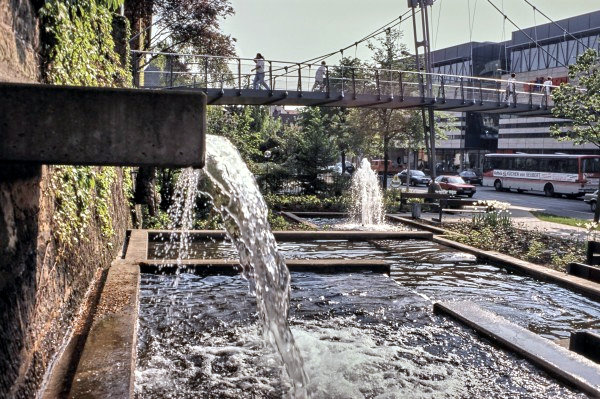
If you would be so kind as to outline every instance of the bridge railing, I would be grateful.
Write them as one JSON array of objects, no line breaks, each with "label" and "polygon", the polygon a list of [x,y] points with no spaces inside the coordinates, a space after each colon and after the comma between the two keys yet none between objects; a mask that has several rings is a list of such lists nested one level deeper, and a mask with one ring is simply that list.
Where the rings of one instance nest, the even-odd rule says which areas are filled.
[{"label": "bridge railing", "polygon": [[240,96],[244,90],[267,90],[272,93],[278,91],[303,93],[308,92],[325,92],[327,98],[356,97],[362,95],[376,96],[378,101],[402,101],[406,98],[421,98],[424,103],[433,101],[442,103],[448,100],[459,100],[466,104],[489,103],[525,104],[544,107],[553,105],[552,97],[548,92],[547,86],[528,82],[514,82],[515,91],[508,92],[508,80],[398,70],[377,68],[336,65],[325,65],[322,82],[316,76],[320,64],[299,63],[271,60],[264,60],[264,71],[262,75],[256,73],[254,60],[246,58],[188,54],[132,51],[134,70],[134,85],[143,88],[219,90],[234,89]]}]

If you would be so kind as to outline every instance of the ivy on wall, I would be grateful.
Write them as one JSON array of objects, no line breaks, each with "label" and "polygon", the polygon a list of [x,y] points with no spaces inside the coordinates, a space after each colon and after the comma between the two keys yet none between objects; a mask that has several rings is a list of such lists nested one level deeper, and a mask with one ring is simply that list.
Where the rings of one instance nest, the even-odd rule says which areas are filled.
[{"label": "ivy on wall", "polygon": [[129,86],[131,79],[128,65],[121,65],[118,55],[115,51],[115,45],[112,35],[112,12],[104,3],[93,0],[70,1],[48,0],[40,10],[40,15],[44,29],[44,55],[45,61],[44,70],[46,82],[53,84],[124,87]]},{"label": "ivy on wall", "polygon": [[[123,0],[47,0],[39,12],[43,29],[44,67],[44,76],[47,83],[65,85],[128,87],[131,81],[130,62],[126,56],[124,66],[116,51],[113,36],[113,10],[120,6]],[[97,219],[103,241],[110,247],[114,245],[112,239],[115,234],[112,218],[112,197],[118,178],[118,169],[113,167],[67,166],[57,166],[52,169],[51,187],[55,198],[54,227],[52,232],[59,245],[59,253],[63,255],[71,251],[81,242],[88,239],[86,232],[93,217]],[[123,168],[122,185],[126,198],[132,199],[133,186],[130,168]],[[127,25],[124,34],[125,38],[129,38],[130,33]]]}]

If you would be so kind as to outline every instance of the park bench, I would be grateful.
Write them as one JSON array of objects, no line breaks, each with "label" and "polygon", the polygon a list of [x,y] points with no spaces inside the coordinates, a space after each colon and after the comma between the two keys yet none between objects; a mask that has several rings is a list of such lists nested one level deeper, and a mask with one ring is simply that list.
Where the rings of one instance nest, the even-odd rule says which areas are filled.
[{"label": "park bench", "polygon": [[487,206],[479,206],[473,205],[478,202],[478,200],[453,198],[449,198],[447,199],[440,199],[439,210],[439,214],[437,218],[436,217],[432,218],[432,221],[442,223],[443,213],[452,214],[478,214],[487,213]]},{"label": "park bench", "polygon": [[587,251],[586,255],[588,265],[600,265],[600,242],[589,240],[587,244]]}]

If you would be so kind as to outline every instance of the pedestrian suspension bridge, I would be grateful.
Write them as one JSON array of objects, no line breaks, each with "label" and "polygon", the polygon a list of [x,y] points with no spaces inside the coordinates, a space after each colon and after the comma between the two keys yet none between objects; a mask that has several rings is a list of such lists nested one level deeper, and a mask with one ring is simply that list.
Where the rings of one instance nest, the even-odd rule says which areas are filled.
[{"label": "pedestrian suspension bridge", "polygon": [[315,82],[315,75],[319,64],[298,63],[272,60],[265,60],[265,73],[264,80],[268,88],[253,88],[255,62],[251,59],[235,57],[136,51],[132,51],[134,69],[134,86],[147,89],[200,91],[206,93],[208,104],[221,105],[275,105],[353,107],[397,109],[426,108],[442,111],[514,114],[525,116],[551,116],[552,99],[540,84],[517,81],[515,95],[506,96],[507,80],[388,69],[326,65],[323,82]]}]

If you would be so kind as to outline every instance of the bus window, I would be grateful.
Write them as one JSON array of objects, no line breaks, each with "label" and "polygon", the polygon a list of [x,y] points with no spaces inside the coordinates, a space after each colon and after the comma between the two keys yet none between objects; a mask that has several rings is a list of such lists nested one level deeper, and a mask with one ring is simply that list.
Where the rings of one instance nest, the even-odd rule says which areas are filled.
[{"label": "bus window", "polygon": [[579,169],[578,160],[579,159],[573,158],[567,160],[567,171],[564,173],[577,174],[579,173]]},{"label": "bus window", "polygon": [[486,157],[484,161],[483,170],[484,174],[485,173],[490,170],[493,170],[494,168],[494,158],[488,157]]},{"label": "bus window", "polygon": [[514,158],[513,160],[513,164],[512,166],[514,170],[516,170],[521,171],[526,170],[525,159],[526,158]]},{"label": "bus window", "polygon": [[587,158],[583,159],[583,168],[582,172],[585,173],[600,173],[600,159],[598,158]]},{"label": "bus window", "polygon": [[551,173],[560,173],[560,164],[561,160],[556,158],[553,158],[548,160],[548,166],[547,171]]},{"label": "bus window", "polygon": [[530,171],[538,171],[539,168],[538,167],[539,159],[535,158],[526,158],[525,163],[525,170]]}]

